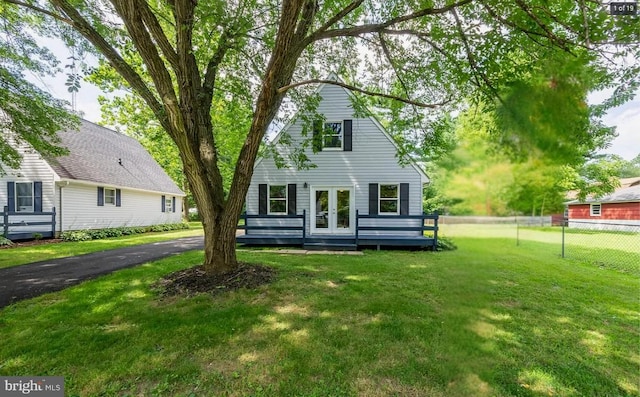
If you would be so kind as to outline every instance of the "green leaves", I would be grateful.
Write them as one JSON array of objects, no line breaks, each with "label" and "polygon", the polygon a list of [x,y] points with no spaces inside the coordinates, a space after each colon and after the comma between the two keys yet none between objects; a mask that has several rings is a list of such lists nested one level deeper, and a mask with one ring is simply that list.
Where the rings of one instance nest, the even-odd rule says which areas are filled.
[{"label": "green leaves", "polygon": [[53,74],[58,71],[58,61],[49,50],[40,47],[33,35],[34,32],[40,32],[47,27],[42,19],[11,4],[1,3],[0,23],[4,26],[5,34],[0,35],[0,132],[0,175],[6,173],[9,168],[18,168],[21,160],[20,150],[30,146],[44,156],[52,156],[64,154],[65,150],[56,146],[58,142],[56,132],[63,128],[73,128],[77,120],[66,112],[66,102],[54,98],[49,94],[37,88],[25,78],[25,73],[31,73],[36,75]]}]

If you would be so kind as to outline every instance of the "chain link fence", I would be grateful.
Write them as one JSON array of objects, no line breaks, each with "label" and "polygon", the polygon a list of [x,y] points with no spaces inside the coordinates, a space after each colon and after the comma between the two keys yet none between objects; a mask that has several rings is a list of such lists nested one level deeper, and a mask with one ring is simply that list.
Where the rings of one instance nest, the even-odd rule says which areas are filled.
[{"label": "chain link fence", "polygon": [[552,250],[559,256],[604,268],[612,269],[640,276],[640,223],[595,223],[563,220],[562,216],[558,217],[472,217],[440,216],[440,236],[453,237],[460,236],[482,238],[499,238],[504,240],[506,244],[513,244],[534,249]]},{"label": "chain link fence", "polygon": [[566,220],[565,224],[562,228],[562,256],[587,262],[603,268],[611,268],[630,273],[640,274],[640,223],[591,222],[587,221]]}]

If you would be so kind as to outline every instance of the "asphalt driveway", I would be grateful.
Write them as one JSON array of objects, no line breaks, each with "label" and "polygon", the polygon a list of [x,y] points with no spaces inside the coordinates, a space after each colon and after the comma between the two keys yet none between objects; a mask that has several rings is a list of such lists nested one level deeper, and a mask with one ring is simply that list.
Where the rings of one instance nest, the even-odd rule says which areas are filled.
[{"label": "asphalt driveway", "polygon": [[34,297],[50,292],[57,291],[93,278],[121,269],[131,267],[181,253],[187,251],[203,249],[205,240],[202,236],[198,236],[103,251],[78,256],[42,261],[8,268],[0,269],[0,308],[4,307],[17,301]]}]

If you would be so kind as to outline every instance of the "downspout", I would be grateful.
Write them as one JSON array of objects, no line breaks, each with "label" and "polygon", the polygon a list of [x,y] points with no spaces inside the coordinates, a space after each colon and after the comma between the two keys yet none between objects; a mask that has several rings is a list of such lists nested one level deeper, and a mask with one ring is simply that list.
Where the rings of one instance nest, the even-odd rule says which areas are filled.
[{"label": "downspout", "polygon": [[62,204],[63,200],[62,199],[63,191],[63,187],[61,184],[59,187],[59,204],[57,212],[58,216],[58,238],[62,233],[62,215],[63,213],[62,208]]},{"label": "downspout", "polygon": [[63,230],[63,187],[65,187],[69,185],[69,181],[65,181],[63,186],[62,182],[59,186],[59,206],[57,211],[58,217],[59,223],[58,221],[59,227],[59,235],[62,234]]}]

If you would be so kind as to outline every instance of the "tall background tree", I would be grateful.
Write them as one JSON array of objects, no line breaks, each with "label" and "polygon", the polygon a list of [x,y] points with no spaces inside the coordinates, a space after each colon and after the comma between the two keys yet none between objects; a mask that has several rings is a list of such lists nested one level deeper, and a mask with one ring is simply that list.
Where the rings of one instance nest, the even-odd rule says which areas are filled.
[{"label": "tall background tree", "polygon": [[[617,93],[618,100],[637,88],[637,67],[605,71],[605,59],[615,68],[617,59],[637,59],[638,47],[624,44],[638,41],[638,24],[611,18],[598,2],[580,0],[552,2],[538,0],[492,1],[459,0],[390,2],[386,1],[248,0],[219,1],[130,0],[42,1],[0,0],[0,5],[29,19],[44,19],[63,32],[73,31],[83,38],[77,45],[88,44],[110,65],[113,81],[139,96],[177,147],[187,181],[202,216],[205,235],[205,269],[210,273],[223,273],[236,268],[235,229],[250,182],[253,166],[265,133],[278,114],[286,97],[296,102],[309,90],[309,85],[323,82],[331,69],[338,72],[352,91],[396,100],[396,122],[412,121],[408,133],[429,138],[434,134],[424,125],[434,118],[434,111],[447,111],[466,98],[479,98],[491,104],[511,87],[514,99],[522,89],[515,83],[528,79],[534,66],[561,53],[570,53],[597,69],[598,84],[604,87],[616,81],[624,83]],[[226,100],[229,95],[241,99],[253,110],[226,195],[221,165],[220,134],[211,116],[214,99]],[[526,132],[518,115],[509,124],[515,137]],[[591,132],[580,130],[580,141],[589,146]],[[514,102],[504,98],[497,100],[506,109]],[[570,147],[560,152],[567,157],[576,157]]]},{"label": "tall background tree", "polygon": [[37,78],[59,72],[59,62],[53,54],[45,48],[39,47],[35,35],[45,33],[49,28],[42,17],[37,17],[27,20],[23,12],[13,6],[0,2],[0,12],[3,32],[0,37],[0,174],[6,173],[7,168],[18,168],[22,157],[16,148],[23,144],[29,145],[44,155],[54,156],[64,154],[64,150],[56,146],[57,141],[56,132],[63,128],[72,128],[77,120],[69,116],[66,103],[37,88],[26,77],[27,72]]}]

